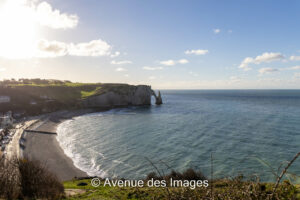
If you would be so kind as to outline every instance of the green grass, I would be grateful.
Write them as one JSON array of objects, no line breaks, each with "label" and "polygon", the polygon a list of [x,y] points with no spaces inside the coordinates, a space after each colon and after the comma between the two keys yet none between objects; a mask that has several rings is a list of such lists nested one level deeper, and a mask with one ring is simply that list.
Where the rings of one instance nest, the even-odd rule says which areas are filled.
[{"label": "green grass", "polygon": [[[91,182],[90,178],[85,180],[75,181],[69,181],[64,183],[65,190],[66,189],[85,189],[86,193],[80,195],[76,195],[72,197],[66,198],[69,200],[82,199],[82,200],[103,199],[107,200],[122,199],[140,199],[142,196],[139,194],[137,194],[137,190],[133,188],[127,188],[129,187],[124,188],[114,187],[104,186],[100,186],[96,188],[92,186],[91,187],[90,180]],[[142,193],[146,194],[147,195],[143,197],[145,197],[149,196],[151,198],[142,198],[145,199],[150,199],[152,198],[148,195],[151,193],[148,188],[141,188],[140,191],[146,191]],[[86,186],[77,186],[78,182],[79,183],[82,182],[89,184]]]},{"label": "green grass", "polygon": [[[139,188],[132,188],[126,187],[124,188],[103,186],[95,187],[91,186],[90,179],[78,180],[64,182],[64,187],[67,189],[83,189],[87,191],[83,194],[65,198],[69,200],[81,199],[85,200],[100,199],[110,200],[117,199],[130,199],[135,200],[142,199],[147,200],[158,199],[162,200],[170,198],[172,199],[210,199],[211,196],[210,187],[206,188],[200,188],[193,190],[186,188],[169,188],[169,192],[164,188],[152,188],[147,187]],[[237,178],[238,179],[227,180],[229,179],[219,180],[214,183],[214,195],[215,199],[266,199],[268,194],[271,192],[274,185],[273,183],[259,183],[243,181]],[[300,199],[299,192],[300,187],[291,185],[289,182],[285,181],[280,186],[277,193],[279,197],[275,199]],[[79,182],[84,182],[88,184],[87,186],[77,186]]]},{"label": "green grass", "polygon": [[98,93],[101,89],[101,87],[96,87],[94,90],[90,91],[86,91],[82,90],[81,93],[81,97],[82,99],[87,98],[94,95],[98,94]]},{"label": "green grass", "polygon": [[119,94],[126,94],[131,91],[135,90],[135,86],[132,86],[124,84],[112,84],[90,83],[60,83],[56,84],[52,83],[46,84],[36,84],[33,83],[29,84],[13,84],[9,85],[12,93],[17,93],[32,97],[38,99],[42,96],[46,96],[50,99],[53,99],[63,103],[67,103],[74,102],[80,100],[85,99],[92,96],[102,94],[110,91],[115,92]]},{"label": "green grass", "polygon": [[66,82],[64,83],[49,83],[45,84],[29,83],[26,84],[22,83],[12,84],[8,84],[8,86],[16,87],[25,86],[29,86],[42,87],[46,87],[50,86],[55,87],[63,87],[61,86],[73,87],[90,86],[97,86],[102,84],[100,83],[76,83],[70,82]]}]

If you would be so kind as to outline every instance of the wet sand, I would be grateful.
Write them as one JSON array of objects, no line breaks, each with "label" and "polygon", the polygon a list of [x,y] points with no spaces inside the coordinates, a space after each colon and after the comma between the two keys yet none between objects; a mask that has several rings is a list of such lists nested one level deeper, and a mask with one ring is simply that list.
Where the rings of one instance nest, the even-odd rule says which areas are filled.
[{"label": "wet sand", "polygon": [[[24,132],[20,140],[24,146],[22,147],[23,151],[21,152],[23,156],[33,160],[37,160],[46,165],[49,171],[55,174],[61,181],[70,180],[76,177],[87,177],[88,175],[84,172],[75,167],[72,160],[64,154],[63,150],[60,146],[56,138],[56,134],[37,133],[29,132]],[[92,112],[91,110],[80,110],[76,111],[62,111],[50,114],[41,118],[39,122],[34,124],[33,126],[28,129],[32,130],[50,132],[56,133],[57,126],[62,122],[73,117]]]}]

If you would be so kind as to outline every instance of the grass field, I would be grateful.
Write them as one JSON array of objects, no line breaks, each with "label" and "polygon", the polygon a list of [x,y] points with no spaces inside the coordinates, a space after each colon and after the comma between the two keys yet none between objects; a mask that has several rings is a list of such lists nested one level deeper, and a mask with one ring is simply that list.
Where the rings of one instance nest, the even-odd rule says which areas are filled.
[{"label": "grass field", "polygon": [[[143,199],[147,200],[158,199],[164,200],[165,199],[190,199],[194,200],[201,199],[250,199],[256,200],[261,199],[269,199],[274,185],[273,183],[261,183],[250,181],[244,181],[238,177],[230,180],[229,179],[216,181],[213,185],[213,191],[211,187],[203,188],[205,187],[193,189],[180,187],[174,188],[156,188],[152,187],[132,188],[126,187],[122,188],[118,187],[100,186],[95,188],[91,184],[91,179],[69,181],[64,183],[64,186],[66,190],[72,189],[84,191],[84,193],[75,195],[70,197],[65,198],[70,200],[81,199],[85,200],[100,199],[110,200],[121,199]],[[300,199],[299,187],[291,184],[287,181],[284,181],[279,187],[274,198],[275,200],[282,199]],[[78,186],[79,183],[86,183],[86,186]]]}]

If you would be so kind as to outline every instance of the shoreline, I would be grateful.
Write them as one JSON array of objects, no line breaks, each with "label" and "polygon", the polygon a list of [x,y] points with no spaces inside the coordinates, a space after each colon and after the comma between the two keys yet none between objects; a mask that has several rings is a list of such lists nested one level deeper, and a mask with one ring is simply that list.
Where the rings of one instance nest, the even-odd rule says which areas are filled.
[{"label": "shoreline", "polygon": [[22,157],[22,147],[20,146],[24,145],[22,143],[22,138],[25,130],[33,125],[39,121],[38,119],[28,119],[27,121],[21,122],[17,124],[15,129],[13,129],[13,136],[11,140],[6,147],[5,151],[4,156],[10,159],[15,157],[18,158]]},{"label": "shoreline", "polygon": [[[59,180],[64,181],[71,180],[75,178],[88,177],[87,173],[77,168],[74,164],[72,159],[66,155],[64,151],[60,145],[57,139],[57,134],[49,134],[41,133],[25,132],[25,130],[19,140],[23,147],[22,146],[20,153],[22,154],[19,156],[33,160],[37,160],[43,164],[49,171],[56,175]],[[59,124],[74,117],[90,113],[97,112],[97,110],[85,109],[86,110],[57,111],[59,112],[50,113],[40,117],[39,121],[29,128],[31,129],[29,130],[50,132],[56,133]]]}]

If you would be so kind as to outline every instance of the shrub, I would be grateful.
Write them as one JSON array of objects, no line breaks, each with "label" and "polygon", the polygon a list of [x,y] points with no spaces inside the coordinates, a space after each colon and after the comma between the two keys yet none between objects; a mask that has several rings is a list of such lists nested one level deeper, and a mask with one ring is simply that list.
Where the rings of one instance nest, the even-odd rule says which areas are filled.
[{"label": "shrub", "polygon": [[46,199],[60,199],[64,194],[64,187],[57,178],[44,167],[41,163],[37,161],[33,161],[26,159],[17,159],[15,158],[8,160],[1,158],[0,163],[0,197],[8,199],[25,199],[23,198],[35,199],[39,198]]},{"label": "shrub", "polygon": [[149,180],[153,178],[153,179],[158,180],[164,179],[166,180],[170,180],[171,178],[174,180],[206,180],[207,178],[203,175],[201,171],[197,171],[191,168],[189,168],[182,173],[172,170],[169,174],[165,175],[160,174],[159,176],[154,172],[149,173],[147,176],[146,180]]},{"label": "shrub", "polygon": [[17,199],[20,193],[20,189],[19,184],[17,184],[19,181],[19,176],[17,167],[16,163],[17,163],[16,159],[6,160],[5,160],[3,156],[1,157],[0,158],[0,198],[2,197],[8,199]]}]

